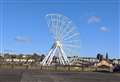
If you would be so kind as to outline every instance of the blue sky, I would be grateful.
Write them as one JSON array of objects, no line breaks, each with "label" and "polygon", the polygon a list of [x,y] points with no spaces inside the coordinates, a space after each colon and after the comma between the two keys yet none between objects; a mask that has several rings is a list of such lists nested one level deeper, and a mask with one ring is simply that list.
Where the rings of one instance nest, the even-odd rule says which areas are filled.
[{"label": "blue sky", "polygon": [[35,52],[40,53],[47,53],[51,47],[53,42],[52,43],[52,38],[49,32],[49,30],[45,19],[45,15],[49,13],[59,13],[64,15],[70,18],[74,23],[77,27],[77,29],[80,33],[80,41],[81,39],[80,45],[81,43],[80,52],[80,56],[91,56],[95,57],[97,53],[101,53],[104,54],[108,51],[109,56],[113,58],[117,58],[120,56],[119,49],[120,51],[119,42],[119,30],[120,26],[119,21],[119,6],[120,2],[117,1],[119,0],[98,0],[100,1],[94,0],[69,0],[71,1],[63,0],[59,1],[55,0],[27,0],[29,1],[21,0],[2,0],[0,3],[0,12],[1,34],[0,38],[1,37],[0,41],[1,49],[2,50],[6,52],[27,53],[31,53]]}]

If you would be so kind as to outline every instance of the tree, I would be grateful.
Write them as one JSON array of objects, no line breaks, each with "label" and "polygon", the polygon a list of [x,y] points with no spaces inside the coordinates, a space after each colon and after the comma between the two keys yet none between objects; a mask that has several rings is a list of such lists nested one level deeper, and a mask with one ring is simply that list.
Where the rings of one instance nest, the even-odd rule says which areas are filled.
[{"label": "tree", "polygon": [[45,55],[43,53],[41,56],[41,60],[39,61],[42,61],[45,57]]},{"label": "tree", "polygon": [[33,53],[32,57],[35,61],[36,62],[34,63],[39,62],[39,60],[40,56],[36,53]]},{"label": "tree", "polygon": [[108,60],[109,59],[108,54],[107,52],[106,54],[106,60]]},{"label": "tree", "polygon": [[103,55],[100,55],[100,62],[103,58]]},{"label": "tree", "polygon": [[103,58],[103,54],[102,56],[99,52],[97,55],[97,59],[101,61]]},{"label": "tree", "polygon": [[100,59],[100,55],[102,54],[98,53],[97,56],[98,61]]}]

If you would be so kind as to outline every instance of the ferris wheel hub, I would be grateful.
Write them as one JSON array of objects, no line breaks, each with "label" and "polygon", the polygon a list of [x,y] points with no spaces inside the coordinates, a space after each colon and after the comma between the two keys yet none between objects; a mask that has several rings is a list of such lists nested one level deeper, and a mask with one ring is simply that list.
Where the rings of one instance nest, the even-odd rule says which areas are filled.
[{"label": "ferris wheel hub", "polygon": [[62,47],[62,43],[61,45],[60,41],[56,41],[55,43],[56,47]]}]

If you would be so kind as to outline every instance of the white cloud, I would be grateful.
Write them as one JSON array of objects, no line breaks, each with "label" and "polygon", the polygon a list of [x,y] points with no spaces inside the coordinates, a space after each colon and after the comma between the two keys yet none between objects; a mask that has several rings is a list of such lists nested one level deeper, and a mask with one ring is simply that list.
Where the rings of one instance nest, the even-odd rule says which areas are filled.
[{"label": "white cloud", "polygon": [[[89,16],[88,19],[88,24],[96,24],[97,22],[97,24],[101,22],[102,22],[101,17],[97,16]],[[109,32],[109,28],[105,26],[103,26],[99,28],[101,30],[99,31],[105,32]]]},{"label": "white cloud", "polygon": [[21,36],[17,36],[16,38],[15,36],[15,40],[16,42],[25,43],[30,43],[32,41],[31,38]]},{"label": "white cloud", "polygon": [[108,32],[109,30],[107,27],[103,26],[99,28],[101,29],[100,30],[103,32]]},{"label": "white cloud", "polygon": [[91,24],[98,23],[99,23],[101,19],[100,18],[99,16],[91,16],[89,17],[88,18],[88,24],[90,24],[93,23]]}]

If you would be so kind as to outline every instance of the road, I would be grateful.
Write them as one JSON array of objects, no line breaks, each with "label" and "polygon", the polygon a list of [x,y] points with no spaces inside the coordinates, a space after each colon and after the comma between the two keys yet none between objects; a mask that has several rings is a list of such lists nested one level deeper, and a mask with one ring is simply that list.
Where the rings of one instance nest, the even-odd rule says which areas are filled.
[{"label": "road", "polygon": [[119,74],[114,73],[110,73],[96,72],[42,72],[38,70],[33,70],[35,71],[31,70],[27,71],[23,70],[0,70],[0,82],[120,82],[120,74],[118,73]]}]

